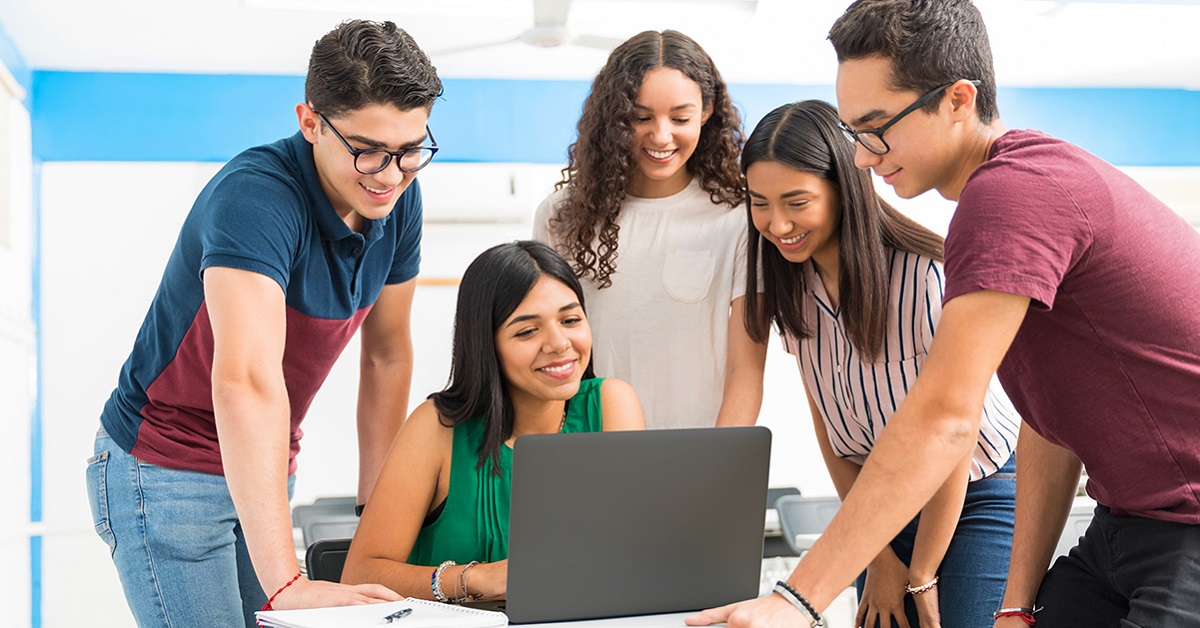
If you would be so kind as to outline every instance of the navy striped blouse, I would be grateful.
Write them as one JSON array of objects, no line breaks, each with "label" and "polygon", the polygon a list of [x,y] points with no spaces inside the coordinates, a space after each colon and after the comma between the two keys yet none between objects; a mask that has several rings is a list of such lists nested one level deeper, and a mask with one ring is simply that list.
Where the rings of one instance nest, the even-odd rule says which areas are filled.
[{"label": "navy striped blouse", "polygon": [[[813,337],[799,340],[785,333],[783,346],[796,357],[805,382],[823,418],[835,453],[862,465],[885,425],[900,405],[921,370],[941,314],[943,287],[942,264],[917,254],[890,249],[891,309],[882,353],[872,362],[863,360],[852,344],[839,311],[835,310],[811,262],[804,265],[806,286],[813,299],[806,308],[805,318]],[[984,402],[980,432],[971,467],[972,482],[992,474],[1009,459],[1016,444],[1020,418],[994,375]]]}]

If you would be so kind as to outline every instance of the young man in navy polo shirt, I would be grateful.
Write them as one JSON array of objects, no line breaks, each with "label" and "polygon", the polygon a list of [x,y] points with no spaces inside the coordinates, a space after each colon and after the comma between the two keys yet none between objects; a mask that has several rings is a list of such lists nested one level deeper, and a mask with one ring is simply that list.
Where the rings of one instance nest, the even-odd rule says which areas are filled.
[{"label": "young man in navy polo shirt", "polygon": [[323,36],[312,49],[304,102],[295,107],[300,129],[294,136],[246,151],[232,159],[204,188],[188,216],[117,387],[105,407],[86,477],[97,531],[109,545],[131,610],[140,626],[254,626],[254,612],[268,603],[276,609],[352,604],[397,599],[394,593],[378,585],[351,586],[299,578],[288,506],[304,414],[322,382],[353,334],[361,328],[362,354],[357,425],[360,451],[358,497],[365,504],[395,432],[405,417],[412,370],[410,313],[420,254],[422,207],[416,174],[437,150],[426,123],[442,85],[432,65],[410,36],[390,22],[351,21]]},{"label": "young man in navy polo shirt", "polygon": [[[999,120],[991,52],[982,18],[969,0],[859,0],[836,22],[829,36],[840,60],[836,87],[840,117],[857,142],[856,165],[873,170],[903,198],[933,190],[959,203],[945,241],[945,304],[937,336],[918,379],[878,442],[839,514],[777,595],[703,614],[696,623],[729,618],[729,626],[776,625],[814,616],[803,603],[822,609],[920,509],[974,445],[986,383],[995,371],[1025,421],[1018,439],[1016,521],[1007,589],[994,628],[1112,626],[1200,626],[1200,296],[1200,234],[1123,173],[1080,148],[1035,131],[1007,130]],[[1093,521],[1079,545],[1047,569],[1077,487],[1082,462],[1088,472],[1088,492],[1098,503]]]}]

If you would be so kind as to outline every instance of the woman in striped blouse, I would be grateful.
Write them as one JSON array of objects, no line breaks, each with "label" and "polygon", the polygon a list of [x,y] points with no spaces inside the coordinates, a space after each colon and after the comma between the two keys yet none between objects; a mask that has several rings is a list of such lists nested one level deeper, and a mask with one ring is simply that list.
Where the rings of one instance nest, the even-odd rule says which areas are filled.
[{"label": "woman in striped blouse", "polygon": [[[879,435],[919,375],[941,312],[943,239],[878,199],[868,173],[854,166],[855,143],[839,127],[836,109],[821,100],[784,105],[769,113],[750,135],[741,158],[748,186],[750,230],[748,288],[762,287],[762,301],[747,301],[746,326],[753,339],[764,342],[773,322],[782,333],[786,349],[797,356],[823,457],[840,497],[846,496]],[[1010,552],[1015,486],[1013,454],[1020,420],[995,378],[984,401],[978,446],[909,526],[872,562],[858,584],[861,599],[856,626],[989,627],[1001,601]]]}]

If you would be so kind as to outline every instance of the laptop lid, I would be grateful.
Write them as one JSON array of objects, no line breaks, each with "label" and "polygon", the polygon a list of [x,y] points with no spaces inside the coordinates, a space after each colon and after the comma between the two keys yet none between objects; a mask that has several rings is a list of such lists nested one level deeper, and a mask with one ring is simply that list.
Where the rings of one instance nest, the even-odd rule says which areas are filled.
[{"label": "laptop lid", "polygon": [[771,434],[765,426],[521,436],[514,445],[507,598],[504,609],[512,623],[567,620],[696,610],[755,597],[759,594]]}]

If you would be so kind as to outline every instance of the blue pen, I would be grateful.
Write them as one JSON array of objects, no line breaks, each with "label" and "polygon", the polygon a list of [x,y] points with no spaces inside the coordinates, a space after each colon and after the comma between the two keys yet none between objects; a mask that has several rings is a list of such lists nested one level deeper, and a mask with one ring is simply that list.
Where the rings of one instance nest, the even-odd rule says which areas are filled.
[{"label": "blue pen", "polygon": [[406,617],[408,615],[412,612],[412,608],[405,608],[397,611],[388,615],[383,618],[384,623],[391,623],[396,620]]}]

